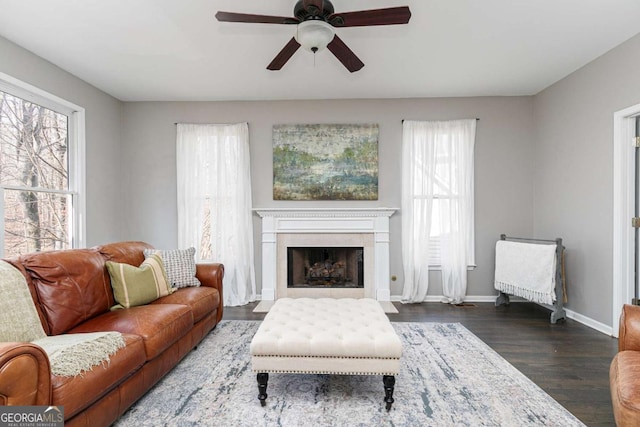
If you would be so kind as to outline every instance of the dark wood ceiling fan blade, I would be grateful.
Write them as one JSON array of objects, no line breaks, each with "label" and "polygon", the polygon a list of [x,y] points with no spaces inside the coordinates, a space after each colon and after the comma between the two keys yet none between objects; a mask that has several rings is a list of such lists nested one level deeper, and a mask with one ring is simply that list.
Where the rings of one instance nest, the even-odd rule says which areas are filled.
[{"label": "dark wood ceiling fan blade", "polygon": [[365,65],[346,44],[336,35],[332,41],[326,46],[342,64],[352,73],[361,69]]},{"label": "dark wood ceiling fan blade", "polygon": [[340,13],[336,13],[330,16],[328,20],[335,27],[348,27],[367,26],[384,25],[407,24],[412,16],[408,6],[397,7],[381,9],[377,9]]},{"label": "dark wood ceiling fan blade", "polygon": [[297,24],[301,21],[294,17],[284,17],[264,15],[247,14],[241,13],[218,11],[215,16],[218,21],[225,22],[257,23],[278,24]]},{"label": "dark wood ceiling fan blade", "polygon": [[267,69],[272,70],[280,70],[300,47],[300,44],[293,37],[278,54],[273,60],[267,67]]}]

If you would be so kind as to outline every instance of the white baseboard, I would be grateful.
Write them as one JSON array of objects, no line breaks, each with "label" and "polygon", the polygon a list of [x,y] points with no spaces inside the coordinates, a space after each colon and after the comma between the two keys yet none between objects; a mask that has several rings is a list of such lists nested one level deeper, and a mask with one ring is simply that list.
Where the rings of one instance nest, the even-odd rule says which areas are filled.
[{"label": "white baseboard", "polygon": [[[609,336],[613,336],[613,328],[607,325],[569,309],[565,308],[567,317],[595,330]],[[466,296],[463,302],[490,302],[495,303],[497,296]],[[424,302],[441,302],[444,297],[435,295],[427,295]],[[521,302],[529,302],[525,299],[509,295],[510,302],[516,303]],[[392,295],[390,300],[398,302],[402,300],[400,295]],[[543,304],[539,304],[546,308],[553,309],[553,307]]]},{"label": "white baseboard", "polygon": [[564,308],[567,314],[567,317],[578,322],[609,336],[613,336],[613,328],[607,325],[588,317],[569,309]]},{"label": "white baseboard", "polygon": [[[467,295],[469,296],[465,296],[464,302],[488,302],[495,303],[497,296],[471,296]],[[441,302],[444,298],[443,296],[431,295],[427,295],[424,302]],[[526,300],[518,297],[510,296],[510,302],[525,302]],[[401,301],[401,295],[391,295],[391,301],[397,302]]]}]

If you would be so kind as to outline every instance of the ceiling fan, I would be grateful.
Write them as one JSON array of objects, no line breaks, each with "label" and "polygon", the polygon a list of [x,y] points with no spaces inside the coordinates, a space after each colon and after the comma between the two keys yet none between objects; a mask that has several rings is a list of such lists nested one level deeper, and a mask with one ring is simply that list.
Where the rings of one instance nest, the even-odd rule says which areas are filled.
[{"label": "ceiling fan", "polygon": [[298,0],[294,7],[293,17],[286,17],[249,14],[219,11],[215,15],[218,21],[229,22],[280,24],[289,24],[297,26],[295,35],[284,47],[266,68],[270,70],[280,70],[301,46],[314,53],[326,47],[351,73],[359,70],[365,65],[335,33],[334,28],[402,24],[407,24],[412,16],[408,6],[339,13],[335,13],[332,3],[328,0]]}]

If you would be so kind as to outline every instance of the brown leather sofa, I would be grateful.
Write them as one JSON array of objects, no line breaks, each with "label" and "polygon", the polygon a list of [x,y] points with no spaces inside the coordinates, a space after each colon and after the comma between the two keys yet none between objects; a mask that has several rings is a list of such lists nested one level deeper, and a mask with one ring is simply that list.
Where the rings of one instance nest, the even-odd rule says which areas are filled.
[{"label": "brown leather sofa", "polygon": [[615,420],[618,427],[627,426],[640,426],[640,306],[624,305],[620,319],[619,330],[618,353],[612,361],[610,369],[610,384],[613,408]]},{"label": "brown leather sofa", "polygon": [[0,343],[0,405],[60,405],[64,407],[65,426],[108,426],[119,417],[202,340],[220,321],[223,315],[222,292],[223,266],[219,264],[198,264],[196,276],[202,283],[201,287],[182,288],[147,305],[113,311],[109,310],[115,303],[105,262],[109,260],[139,266],[144,260],[143,249],[152,247],[144,242],[121,242],[88,249],[43,252],[26,255],[9,261],[24,274],[46,335],[107,331],[118,331],[124,335],[126,346],[110,357],[108,365],[95,367],[90,371],[74,377],[51,376],[48,357],[41,348],[29,343]]}]

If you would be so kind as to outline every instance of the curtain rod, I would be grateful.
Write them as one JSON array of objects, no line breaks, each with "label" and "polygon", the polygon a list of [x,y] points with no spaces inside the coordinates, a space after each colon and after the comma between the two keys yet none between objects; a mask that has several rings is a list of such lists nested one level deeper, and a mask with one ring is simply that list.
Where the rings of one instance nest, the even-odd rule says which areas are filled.
[{"label": "curtain rod", "polygon": [[[174,125],[183,124],[190,124],[203,125],[207,125],[212,123],[184,123],[174,122]],[[480,118],[476,118],[476,121],[480,121]],[[403,122],[407,119],[403,119],[402,122],[405,123]]]},{"label": "curtain rod", "polygon": [[[408,120],[406,119],[402,119],[402,123],[404,123],[405,120]],[[480,121],[480,118],[476,118],[476,121]]]},{"label": "curtain rod", "polygon": [[240,123],[247,123],[248,125],[248,122],[228,123],[200,123],[180,122],[174,122],[174,125],[182,124],[191,125],[234,125]]},{"label": "curtain rod", "polygon": [[191,125],[209,125],[213,123],[200,123],[182,122],[174,122],[174,125],[182,124]]}]

